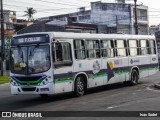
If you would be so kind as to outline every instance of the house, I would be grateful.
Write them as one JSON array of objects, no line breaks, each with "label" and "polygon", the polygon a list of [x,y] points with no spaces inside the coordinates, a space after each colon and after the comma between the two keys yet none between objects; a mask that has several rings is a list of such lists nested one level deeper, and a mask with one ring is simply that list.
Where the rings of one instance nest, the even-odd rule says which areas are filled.
[{"label": "house", "polygon": [[160,24],[158,25],[151,25],[149,28],[149,34],[151,35],[155,35],[156,32],[160,32]]},{"label": "house", "polygon": [[[81,7],[78,12],[53,16],[46,17],[44,18],[40,18],[39,21],[48,20],[50,20],[49,24],[56,25],[65,26],[71,23],[91,24],[93,24],[99,26],[108,26],[104,29],[115,29],[114,32],[116,33],[135,34],[135,30],[134,26],[135,22],[135,15],[134,13],[135,9],[133,4],[127,4],[126,5],[125,0],[118,0],[118,2],[116,3],[104,3],[100,1],[96,2],[91,2],[91,10],[85,10],[85,7]],[[148,24],[149,24],[148,17],[148,7],[143,5],[137,5],[137,11],[138,33],[141,34],[147,34],[149,33],[149,29]],[[109,30],[105,30],[106,32],[104,33],[108,33]]]}]

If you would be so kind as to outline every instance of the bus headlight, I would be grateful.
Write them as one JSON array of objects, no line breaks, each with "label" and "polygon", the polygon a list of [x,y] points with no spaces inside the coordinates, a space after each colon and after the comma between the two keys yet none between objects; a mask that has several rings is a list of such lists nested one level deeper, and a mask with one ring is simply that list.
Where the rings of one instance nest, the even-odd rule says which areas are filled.
[{"label": "bus headlight", "polygon": [[15,80],[11,79],[10,82],[13,86],[18,86],[18,84]]},{"label": "bus headlight", "polygon": [[49,83],[48,79],[46,78],[39,84],[41,85],[45,85]]}]

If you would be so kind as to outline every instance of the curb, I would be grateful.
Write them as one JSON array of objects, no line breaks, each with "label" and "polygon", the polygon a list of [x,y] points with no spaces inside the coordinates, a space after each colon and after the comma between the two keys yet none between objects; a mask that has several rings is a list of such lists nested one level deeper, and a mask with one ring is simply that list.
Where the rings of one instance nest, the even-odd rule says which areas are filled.
[{"label": "curb", "polygon": [[154,85],[154,87],[160,89],[160,83],[158,83]]},{"label": "curb", "polygon": [[9,84],[9,82],[7,83],[0,84],[0,86],[10,85]]}]

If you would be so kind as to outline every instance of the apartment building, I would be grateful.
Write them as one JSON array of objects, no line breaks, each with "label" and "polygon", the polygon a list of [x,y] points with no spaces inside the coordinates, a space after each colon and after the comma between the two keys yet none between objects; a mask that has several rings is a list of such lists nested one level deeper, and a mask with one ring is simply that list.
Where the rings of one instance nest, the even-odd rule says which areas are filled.
[{"label": "apartment building", "polygon": [[[3,11],[4,17],[4,29],[5,35],[8,34],[6,35],[10,35],[14,33],[14,25],[17,21],[16,16],[16,12],[15,11],[5,10]],[[1,25],[0,27],[1,29]]]},{"label": "apartment building", "polygon": [[[41,21],[45,20],[49,20],[51,21],[45,24],[49,24],[58,25],[64,26],[69,24],[70,23],[77,23],[92,24],[96,24],[100,28],[98,32],[101,33],[118,33],[131,34],[135,34],[135,30],[134,26],[135,22],[135,16],[134,12],[135,12],[134,4],[127,4],[126,5],[125,0],[119,0],[115,3],[104,3],[100,1],[96,2],[91,2],[91,9],[89,10],[85,10],[85,7],[81,7],[78,12],[60,15],[45,17],[46,18],[42,18],[38,19]],[[148,7],[143,5],[137,5],[138,33],[139,34],[149,34],[149,26],[148,11]],[[104,29],[103,25],[108,26]]]}]

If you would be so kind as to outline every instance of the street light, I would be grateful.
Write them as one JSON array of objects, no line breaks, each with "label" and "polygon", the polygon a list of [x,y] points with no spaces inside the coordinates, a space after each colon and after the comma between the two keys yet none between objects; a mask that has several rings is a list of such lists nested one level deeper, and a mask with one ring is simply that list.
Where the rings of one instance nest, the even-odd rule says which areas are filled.
[{"label": "street light", "polygon": [[5,56],[4,51],[4,23],[3,10],[3,0],[0,1],[1,3],[0,7],[1,5],[1,76],[3,76],[3,70],[4,66],[3,68],[4,64],[4,54]]}]

